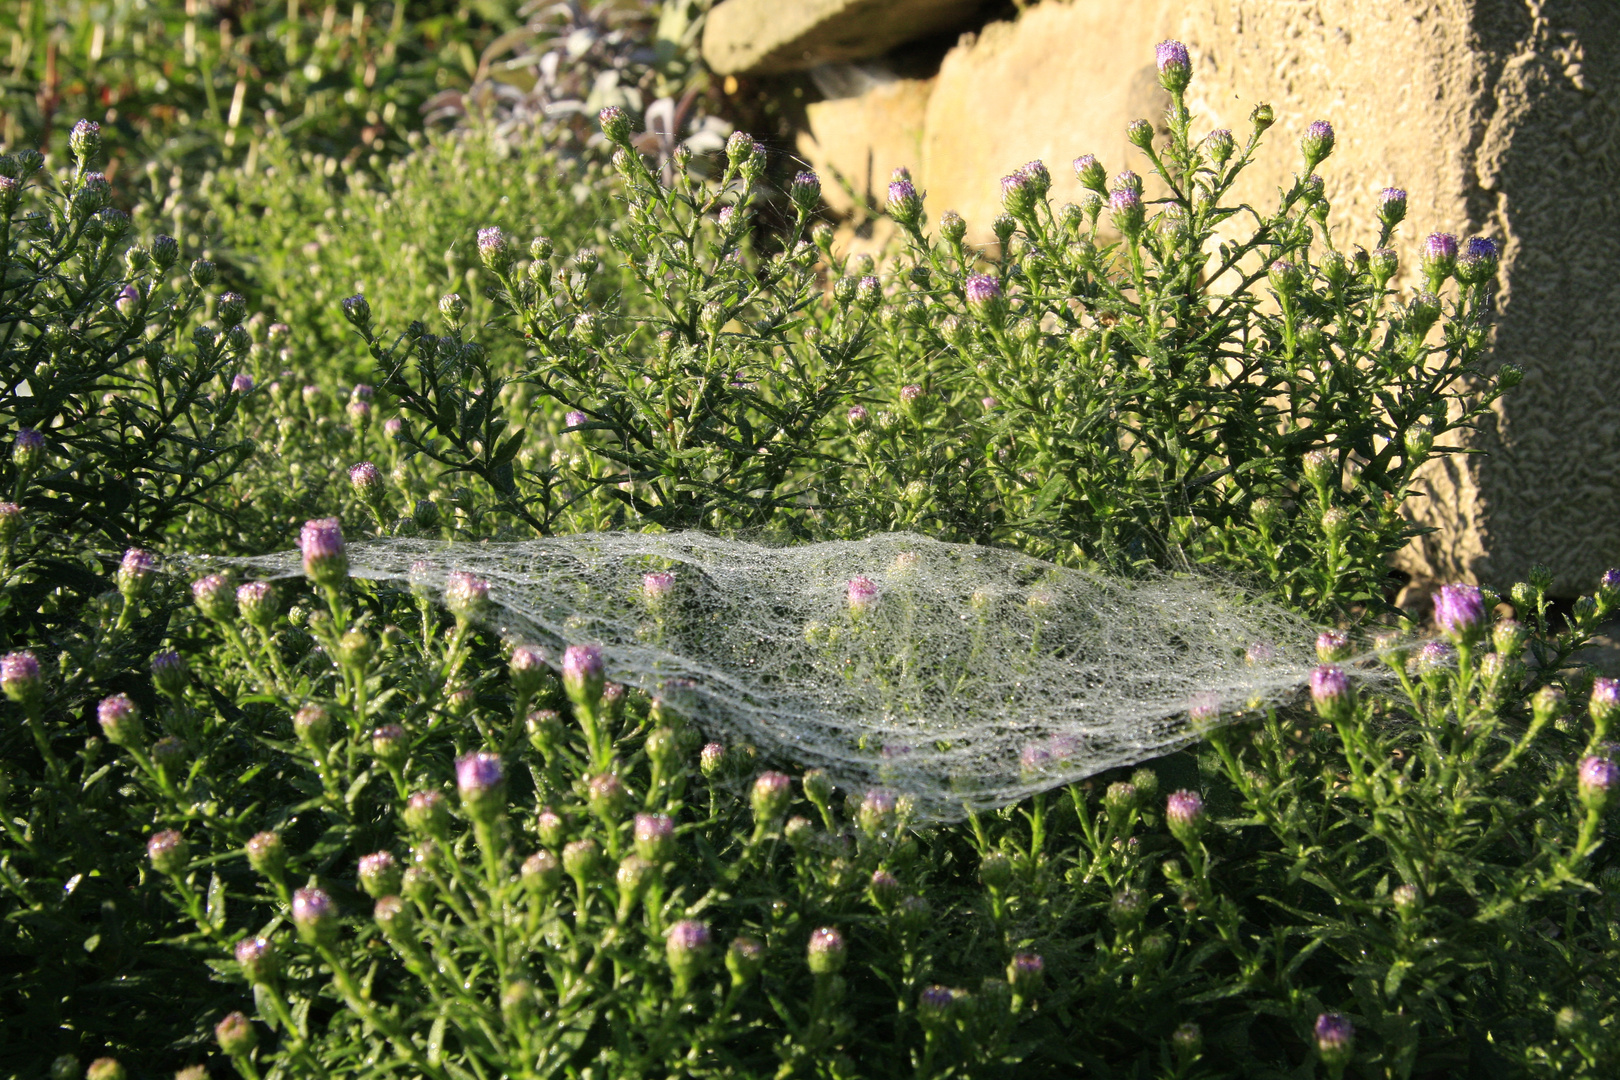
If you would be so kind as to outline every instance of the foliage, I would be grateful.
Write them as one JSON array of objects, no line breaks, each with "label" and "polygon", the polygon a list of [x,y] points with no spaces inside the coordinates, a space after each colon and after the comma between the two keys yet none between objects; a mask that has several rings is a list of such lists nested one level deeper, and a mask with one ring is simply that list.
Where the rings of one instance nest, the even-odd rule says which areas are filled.
[{"label": "foliage", "polygon": [[[1315,131],[1302,179],[1247,231],[1223,197],[1259,142],[1193,141],[1179,107],[1166,146],[1148,148],[1169,194],[1153,219],[1128,176],[1107,195],[1120,240],[1100,231],[1101,205],[1051,210],[1033,165],[1009,180],[1001,252],[980,265],[948,216],[934,240],[903,177],[890,194],[910,250],[890,277],[830,254],[812,176],[779,197],[762,188],[762,151],[739,134],[709,173],[679,147],[649,166],[621,112],[602,117],[613,157],[475,132],[433,141],[373,181],[269,136],[259,150],[276,176],[216,173],[206,213],[255,256],[271,312],[211,290],[210,271],[107,209],[90,128],[60,171],[27,150],[3,159],[0,416],[14,450],[4,469],[0,786],[0,997],[6,1074],[79,1076],[60,1056],[116,1056],[141,1075],[194,1063],[256,1076],[1074,1075],[1609,1076],[1617,1065],[1613,725],[1620,685],[1591,681],[1579,653],[1620,601],[1619,572],[1556,626],[1541,576],[1506,592],[1519,620],[1490,622],[1495,595],[1447,593],[1435,642],[1408,626],[1356,663],[1345,638],[1325,634],[1311,702],[1213,717],[1198,748],[946,827],[911,821],[905,792],[841,791],[742,745],[709,745],[672,686],[605,687],[589,647],[551,658],[500,641],[478,579],[417,580],[409,590],[348,578],[340,531],[476,541],[587,529],[700,527],[791,540],[900,526],[1134,572],[1147,564],[1257,571],[1277,594],[1311,613],[1377,608],[1382,559],[1404,530],[1396,513],[1418,462],[1512,379],[1484,374],[1488,273],[1431,259],[1429,292],[1458,277],[1451,300],[1393,299],[1388,255],[1337,256],[1311,173],[1330,145]],[[305,579],[242,583],[182,557],[281,549],[304,520]],[[142,548],[203,574],[189,592]],[[678,592],[648,618],[682,618]]]},{"label": "foliage", "polygon": [[505,1],[416,0],[351,7],[293,1],[231,4],[145,0],[104,4],[73,0],[21,0],[0,10],[0,29],[13,39],[10,75],[5,84],[1,138],[12,146],[30,145],[63,159],[72,118],[91,117],[118,136],[106,170],[116,184],[119,172],[172,171],[189,187],[202,171],[243,153],[269,125],[290,134],[302,149],[353,161],[368,153],[391,157],[405,149],[406,136],[419,126],[422,103],[448,85],[465,84],[485,43],[514,20]]}]

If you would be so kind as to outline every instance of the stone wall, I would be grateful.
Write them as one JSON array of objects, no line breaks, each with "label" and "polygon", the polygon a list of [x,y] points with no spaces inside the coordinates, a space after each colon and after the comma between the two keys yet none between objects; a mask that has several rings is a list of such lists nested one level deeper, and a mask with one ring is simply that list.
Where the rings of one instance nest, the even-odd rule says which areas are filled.
[{"label": "stone wall", "polygon": [[998,177],[1032,157],[1048,162],[1058,203],[1079,196],[1068,161],[1091,151],[1113,171],[1140,160],[1123,137],[1129,119],[1160,117],[1164,102],[1152,69],[1153,43],[1170,36],[1188,43],[1196,68],[1190,101],[1203,130],[1224,125],[1241,133],[1254,103],[1270,101],[1278,119],[1242,197],[1269,203],[1298,166],[1297,137],[1317,117],[1334,122],[1339,146],[1321,171],[1340,226],[1360,221],[1347,240],[1365,244],[1373,240],[1372,198],[1384,185],[1399,185],[1411,193],[1400,246],[1404,266],[1416,267],[1416,247],[1430,230],[1489,235],[1504,244],[1496,356],[1520,365],[1527,375],[1465,445],[1482,453],[1436,461],[1424,477],[1428,497],[1411,503],[1416,519],[1440,529],[1403,552],[1399,563],[1421,581],[1464,578],[1499,584],[1522,578],[1536,560],[1549,564],[1564,595],[1588,588],[1603,568],[1620,563],[1620,153],[1620,115],[1611,99],[1620,89],[1620,2],[1602,0],[1150,0],[1128,9],[1104,0],[1047,1],[962,39],[928,79],[884,79],[881,61],[865,61],[856,93],[811,105],[800,153],[877,202],[892,165],[909,165],[934,217],[948,207],[962,212],[981,241],[999,207]]}]

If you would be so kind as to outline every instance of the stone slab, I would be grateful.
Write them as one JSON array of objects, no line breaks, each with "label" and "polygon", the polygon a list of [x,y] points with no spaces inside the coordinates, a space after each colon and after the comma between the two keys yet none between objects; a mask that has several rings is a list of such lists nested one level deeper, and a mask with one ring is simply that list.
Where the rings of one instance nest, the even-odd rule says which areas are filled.
[{"label": "stone slab", "polygon": [[703,58],[713,72],[723,75],[781,74],[822,64],[876,57],[910,41],[965,25],[977,12],[983,0],[724,0],[708,13],[703,42]]}]

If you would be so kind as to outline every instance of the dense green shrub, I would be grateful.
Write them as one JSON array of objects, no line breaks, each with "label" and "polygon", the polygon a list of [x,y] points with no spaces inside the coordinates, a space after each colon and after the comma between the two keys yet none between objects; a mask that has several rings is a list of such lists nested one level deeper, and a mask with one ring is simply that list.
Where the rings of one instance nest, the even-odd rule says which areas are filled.
[{"label": "dense green shrub", "polygon": [[64,159],[69,128],[79,116],[96,120],[117,136],[106,170],[116,186],[119,172],[139,174],[149,167],[176,171],[186,187],[204,170],[247,151],[268,126],[277,126],[310,151],[353,161],[364,155],[392,156],[404,150],[407,136],[421,127],[421,107],[435,92],[469,82],[486,43],[515,22],[515,5],[502,0],[414,0],[345,6],[301,0],[217,4],[209,0],[147,0],[110,4],[73,0],[23,0],[0,8],[0,28],[13,43],[0,109],[0,139],[13,146],[31,146]]},{"label": "dense green shrub", "polygon": [[[88,128],[75,166],[53,176],[32,153],[8,155],[0,309],[0,419],[15,449],[4,468],[0,787],[0,990],[7,1074],[79,1076],[78,1060],[115,1055],[140,1076],[197,1064],[246,1076],[1105,1075],[1608,1076],[1617,1064],[1613,724],[1620,687],[1581,668],[1578,653],[1620,601],[1619,572],[1554,626],[1541,579],[1508,589],[1517,622],[1467,586],[1443,593],[1435,641],[1406,626],[1359,661],[1345,635],[1324,633],[1309,700],[1222,716],[1189,702],[1207,737],[1190,750],[951,824],[912,820],[905,792],[842,790],[737,741],[707,745],[677,686],[608,687],[589,641],[555,657],[500,639],[487,583],[466,574],[394,584],[349,577],[342,533],[478,541],[590,529],[699,527],[793,541],[904,527],[1130,572],[1197,565],[1256,576],[1308,612],[1372,608],[1412,468],[1510,379],[1483,375],[1488,249],[1449,265],[1444,241],[1431,244],[1429,292],[1459,279],[1450,302],[1393,299],[1388,255],[1334,257],[1321,200],[1307,177],[1222,254],[1243,284],[1216,293],[1220,196],[1258,141],[1192,140],[1179,108],[1155,163],[1173,193],[1151,220],[1129,176],[1108,193],[1119,242],[1099,231],[1100,204],[1052,211],[1034,164],[1009,179],[1000,253],[979,262],[948,215],[934,241],[904,177],[890,191],[911,252],[888,279],[830,254],[809,175],[775,200],[761,186],[762,152],[739,134],[709,181],[678,151],[668,177],[641,157],[622,113],[604,114],[612,166],[473,134],[429,144],[380,180],[326,187],[324,162],[266,142],[283,182],[215,178],[241,204],[209,210],[238,237],[268,222],[253,250],[283,326],[220,294],[155,236],[139,247],[102,203]],[[303,521],[304,577],[261,582],[183,557],[282,549]],[[488,213],[467,257],[437,267],[464,214]],[[648,621],[689,616],[679,589],[647,587]],[[887,658],[909,642],[859,636],[853,591],[847,638]],[[1320,127],[1305,146],[1306,177],[1330,148]],[[1171,49],[1160,68],[1174,92],[1186,61]]]}]

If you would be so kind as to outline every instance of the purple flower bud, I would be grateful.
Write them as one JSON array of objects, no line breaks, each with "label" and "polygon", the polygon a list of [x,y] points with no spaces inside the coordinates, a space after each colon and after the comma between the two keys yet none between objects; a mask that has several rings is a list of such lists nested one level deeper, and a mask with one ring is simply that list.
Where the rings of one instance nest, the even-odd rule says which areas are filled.
[{"label": "purple flower bud", "polygon": [[1605,756],[1589,755],[1581,761],[1578,769],[1577,788],[1580,800],[1589,809],[1601,812],[1611,804],[1620,788],[1620,766]]},{"label": "purple flower bud", "polygon": [[1594,680],[1589,701],[1589,711],[1594,727],[1594,739],[1600,741],[1605,737],[1615,717],[1620,714],[1620,680],[1604,677],[1599,677]]},{"label": "purple flower bud", "polygon": [[919,996],[918,1005],[919,1017],[924,1024],[934,1025],[948,1019],[955,1005],[955,994],[948,987],[933,985],[924,989]]},{"label": "purple flower bud", "polygon": [[411,749],[409,736],[405,729],[397,723],[388,723],[380,726],[373,730],[371,737],[371,749],[373,754],[387,766],[398,767],[404,763]]},{"label": "purple flower bud", "polygon": [[119,315],[125,318],[131,318],[137,313],[141,299],[140,290],[133,284],[125,284],[114,300],[114,306]]},{"label": "purple flower bud", "polygon": [[183,872],[189,862],[189,847],[183,836],[176,830],[163,830],[151,836],[147,844],[147,854],[155,870],[166,875],[174,875]]},{"label": "purple flower bud", "polygon": [[250,865],[256,872],[273,881],[279,880],[284,872],[287,862],[287,857],[284,842],[278,833],[271,831],[263,831],[250,838],[245,845],[245,852]]},{"label": "purple flower bud", "polygon": [[562,855],[562,863],[566,872],[578,882],[583,882],[592,876],[598,865],[599,848],[592,839],[582,839],[571,842],[564,847]]},{"label": "purple flower bud", "polygon": [[252,376],[247,373],[237,373],[233,378],[230,389],[233,394],[246,394],[252,391],[255,385]]},{"label": "purple flower bud", "polygon": [[151,747],[149,751],[153,764],[172,775],[179,775],[180,771],[190,760],[189,750],[185,742],[177,736],[165,736],[156,741]]},{"label": "purple flower bud", "polygon": [[675,583],[675,574],[668,571],[660,571],[643,574],[641,595],[643,602],[654,612],[662,611],[667,603],[673,591]]},{"label": "purple flower bud", "polygon": [[304,572],[313,583],[328,588],[335,588],[346,580],[348,575],[348,560],[340,522],[336,517],[308,520],[301,529],[300,540]]},{"label": "purple flower bud", "polygon": [[1113,818],[1123,817],[1139,803],[1139,794],[1135,785],[1125,781],[1119,781],[1110,784],[1104,792],[1103,804]]},{"label": "purple flower bud", "polygon": [[1343,670],[1335,665],[1324,665],[1316,668],[1310,678],[1311,695],[1318,711],[1325,719],[1334,720],[1347,716],[1353,707],[1349,681]]},{"label": "purple flower bud", "polygon": [[663,863],[672,856],[674,845],[674,820],[666,814],[636,814],[634,821],[634,843],[637,852],[652,863]]},{"label": "purple flower bud", "polygon": [[69,146],[72,153],[82,163],[88,164],[101,150],[102,140],[100,125],[87,119],[80,119],[73,126],[69,135]]},{"label": "purple flower bud", "polygon": [[813,975],[823,976],[836,974],[843,967],[846,957],[846,947],[843,937],[836,928],[822,927],[812,931],[807,948],[808,965]]},{"label": "purple flower bud", "polygon": [[726,957],[726,966],[731,974],[734,986],[744,986],[758,975],[763,966],[765,958],[765,947],[756,939],[748,935],[738,935],[728,946]]},{"label": "purple flower bud", "polygon": [[546,850],[542,850],[527,857],[521,866],[520,876],[525,886],[534,892],[543,895],[550,894],[560,883],[563,873],[562,865],[554,854]]},{"label": "purple flower bud", "polygon": [[921,220],[923,208],[922,200],[909,179],[897,179],[888,185],[888,213],[892,219],[903,227],[911,228],[917,226]]},{"label": "purple flower bud", "polygon": [[153,555],[139,548],[130,548],[124,553],[118,570],[115,575],[116,586],[127,602],[134,602],[146,594],[157,569],[157,561]]},{"label": "purple flower bud", "polygon": [[1032,211],[1036,202],[1028,179],[1020,169],[1000,179],[1002,203],[1008,212],[1019,217],[1026,216]]},{"label": "purple flower bud", "polygon": [[249,1054],[257,1046],[257,1035],[251,1022],[240,1010],[226,1015],[215,1027],[216,1039],[221,1050],[229,1057],[239,1057]]},{"label": "purple flower bud", "polygon": [[234,595],[229,583],[222,575],[212,574],[193,582],[192,589],[195,603],[204,616],[216,622],[227,622],[234,618],[236,611]]},{"label": "purple flower bud", "polygon": [[1437,290],[1440,283],[1454,272],[1456,263],[1457,249],[1457,240],[1452,234],[1437,232],[1429,235],[1424,242],[1421,257],[1421,264],[1424,272],[1430,280],[1430,287]]},{"label": "purple flower bud", "polygon": [[477,752],[459,757],[456,762],[456,778],[464,809],[474,816],[480,817],[492,813],[502,802],[504,790],[504,770],[499,756],[486,752]]},{"label": "purple flower bud", "polygon": [[383,429],[386,436],[391,439],[398,439],[404,431],[404,423],[402,419],[396,416],[390,418],[384,422]]},{"label": "purple flower bud", "polygon": [[154,655],[151,660],[151,670],[154,687],[159,691],[171,697],[177,697],[183,693],[189,682],[189,675],[185,661],[177,652],[165,651]]},{"label": "purple flower bud", "polygon": [[1330,1012],[1319,1015],[1314,1026],[1314,1038],[1318,1051],[1325,1063],[1331,1066],[1341,1066],[1351,1059],[1354,1049],[1354,1027],[1348,1018],[1339,1013]]},{"label": "purple flower bud", "polygon": [[628,145],[631,125],[629,118],[621,107],[611,104],[603,109],[597,114],[602,133],[609,142],[623,146]]},{"label": "purple flower bud", "polygon": [[1014,954],[1007,968],[1007,979],[1015,993],[1026,996],[1039,990],[1043,981],[1044,961],[1037,953],[1019,952]]},{"label": "purple flower bud", "polygon": [[1232,156],[1236,149],[1236,142],[1230,130],[1222,128],[1211,131],[1205,138],[1205,145],[1210,156],[1217,165],[1224,165]]},{"label": "purple flower bud", "polygon": [[351,486],[359,498],[369,505],[375,505],[381,501],[384,495],[383,479],[380,471],[376,465],[369,461],[364,461],[350,467],[348,474]]},{"label": "purple flower bud", "polygon": [[859,404],[853,406],[848,410],[847,417],[848,423],[853,427],[858,427],[864,425],[867,421],[869,417],[868,410]]},{"label": "purple flower bud", "polygon": [[293,726],[296,738],[305,746],[317,751],[324,750],[330,733],[331,719],[326,710],[319,705],[311,703],[303,706],[293,716]]},{"label": "purple flower bud", "polygon": [[565,651],[562,662],[562,680],[565,691],[575,705],[588,710],[594,710],[601,698],[605,680],[603,658],[600,646],[588,645],[570,645]]},{"label": "purple flower bud", "polygon": [[863,575],[858,575],[848,581],[846,588],[847,606],[852,615],[858,618],[866,613],[877,600],[877,587],[871,579]]},{"label": "purple flower bud", "polygon": [[30,472],[40,464],[44,456],[46,441],[44,436],[35,429],[23,427],[19,429],[14,439],[13,448],[13,461],[20,471]]},{"label": "purple flower bud", "polygon": [[777,822],[785,815],[791,800],[791,779],[783,773],[768,771],[756,778],[751,790],[751,806],[757,822],[761,827]]},{"label": "purple flower bud", "polygon": [[1434,599],[1434,615],[1435,623],[1446,637],[1458,644],[1472,643],[1479,635],[1485,625],[1485,614],[1483,597],[1479,589],[1472,585],[1459,583],[1442,586]]},{"label": "purple flower bud", "polygon": [[816,173],[809,171],[801,171],[795,175],[790,188],[790,199],[796,208],[803,214],[809,214],[815,210],[819,204],[821,195],[821,185]]},{"label": "purple flower bud", "polygon": [[717,742],[710,742],[703,747],[700,753],[700,769],[706,777],[714,777],[725,765],[727,756],[724,746]]},{"label": "purple flower bud", "polygon": [[446,608],[458,619],[470,620],[478,618],[485,614],[490,604],[489,595],[489,582],[469,572],[455,571],[448,574],[444,593]]},{"label": "purple flower bud", "polygon": [[514,690],[524,697],[532,696],[543,685],[547,667],[545,655],[538,649],[528,645],[517,645],[513,650],[509,663],[509,673]]},{"label": "purple flower bud", "polygon": [[999,326],[1005,315],[1005,304],[1001,283],[995,275],[981,274],[969,276],[964,283],[964,294],[967,306],[976,315],[992,326]]},{"label": "purple flower bud", "polygon": [[1189,52],[1183,43],[1173,40],[1166,40],[1156,45],[1156,61],[1160,84],[1173,95],[1183,93],[1190,82],[1191,68]]},{"label": "purple flower bud", "polygon": [[857,822],[862,831],[870,835],[877,835],[893,828],[897,822],[898,810],[898,802],[893,793],[880,789],[867,790],[857,811]]},{"label": "purple flower bud", "polygon": [[1186,843],[1193,843],[1206,822],[1204,801],[1198,793],[1183,789],[1173,793],[1167,798],[1165,816],[1167,825],[1174,836]]},{"label": "purple flower bud", "polygon": [[1377,215],[1381,223],[1388,228],[1392,228],[1405,218],[1407,210],[1408,195],[1405,190],[1394,187],[1387,187],[1380,192],[1377,198]]},{"label": "purple flower bud", "polygon": [[358,878],[362,889],[374,900],[399,892],[402,871],[395,857],[389,851],[380,851],[361,857],[358,863]]},{"label": "purple flower bud", "polygon": [[1127,887],[1116,892],[1110,901],[1109,916],[1111,920],[1121,927],[1131,927],[1140,924],[1146,916],[1149,902],[1147,896],[1139,890]]},{"label": "purple flower bud", "polygon": [[356,294],[340,300],[340,308],[347,321],[363,332],[368,328],[372,320],[372,314],[368,302],[363,294]]},{"label": "purple flower bud", "polygon": [[584,412],[578,410],[574,410],[567,413],[565,417],[565,426],[569,428],[577,428],[582,426],[587,422],[588,418]]},{"label": "purple flower bud", "polygon": [[1118,187],[1109,195],[1108,204],[1114,226],[1122,235],[1133,239],[1140,235],[1144,224],[1145,213],[1140,193],[1128,187]]},{"label": "purple flower bud", "polygon": [[23,511],[16,503],[5,501],[0,501],[0,548],[9,547],[21,533],[25,520]]},{"label": "purple flower bud", "polygon": [[271,583],[264,581],[247,582],[236,590],[236,602],[242,614],[250,624],[264,629],[268,628],[278,614],[278,606],[275,591]]},{"label": "purple flower bud", "polygon": [[706,923],[696,920],[686,919],[674,923],[666,933],[666,959],[677,980],[677,984],[682,986],[701,971],[707,960],[711,942],[710,930]]},{"label": "purple flower bud", "polygon": [[1073,168],[1077,178],[1083,187],[1103,195],[1107,195],[1107,172],[1094,155],[1086,154],[1074,159]]},{"label": "purple flower bud", "polygon": [[1276,647],[1270,643],[1256,642],[1249,645],[1245,654],[1245,662],[1252,666],[1258,666],[1274,663],[1278,658],[1278,653]]},{"label": "purple flower bud", "polygon": [[1039,774],[1049,768],[1052,763],[1052,755],[1049,749],[1037,743],[1032,743],[1025,746],[1020,753],[1020,765],[1021,771],[1027,774]]},{"label": "purple flower bud", "polygon": [[234,958],[250,983],[257,984],[267,983],[275,976],[277,965],[277,955],[273,943],[264,937],[248,937],[238,942],[234,948]]},{"label": "purple flower bud", "polygon": [[1448,669],[1455,664],[1457,655],[1454,647],[1447,642],[1439,641],[1426,642],[1411,662],[1412,669],[1421,676],[1434,675]]},{"label": "purple flower bud", "polygon": [[1488,281],[1495,276],[1499,260],[1499,250],[1495,242],[1485,237],[1476,236],[1469,239],[1457,257],[1455,273],[1459,282],[1463,284],[1476,284]]},{"label": "purple flower bud", "polygon": [[620,818],[627,802],[629,794],[623,782],[615,773],[603,773],[588,778],[586,782],[588,803],[593,813],[606,822],[613,823]]},{"label": "purple flower bud", "polygon": [[292,919],[302,939],[308,944],[317,946],[330,945],[335,939],[338,929],[336,904],[328,894],[319,888],[309,887],[295,891],[292,898],[291,911]]},{"label": "purple flower bud", "polygon": [[512,263],[512,252],[509,240],[499,227],[487,227],[479,230],[477,237],[477,250],[483,265],[493,273],[504,274],[510,270]]},{"label": "purple flower bud", "polygon": [[116,694],[102,700],[98,706],[97,713],[100,726],[109,743],[120,746],[138,745],[144,737],[140,710],[127,694]]},{"label": "purple flower bud", "polygon": [[445,797],[437,791],[427,790],[412,793],[408,798],[402,816],[405,824],[411,831],[423,836],[434,837],[442,836],[449,823],[449,808]]},{"label": "purple flower bud", "polygon": [[1337,663],[1349,657],[1351,650],[1349,635],[1341,630],[1325,630],[1318,635],[1315,645],[1316,652],[1320,661],[1325,664]]},{"label": "purple flower bud", "polygon": [[1274,289],[1280,296],[1291,297],[1298,291],[1302,283],[1302,274],[1297,265],[1287,260],[1275,260],[1268,269],[1268,279]]},{"label": "purple flower bud", "polygon": [[1324,120],[1316,120],[1309,125],[1301,141],[1301,148],[1305,161],[1305,168],[1308,173],[1314,170],[1317,165],[1331,154],[1335,144],[1335,135],[1331,124]]}]

